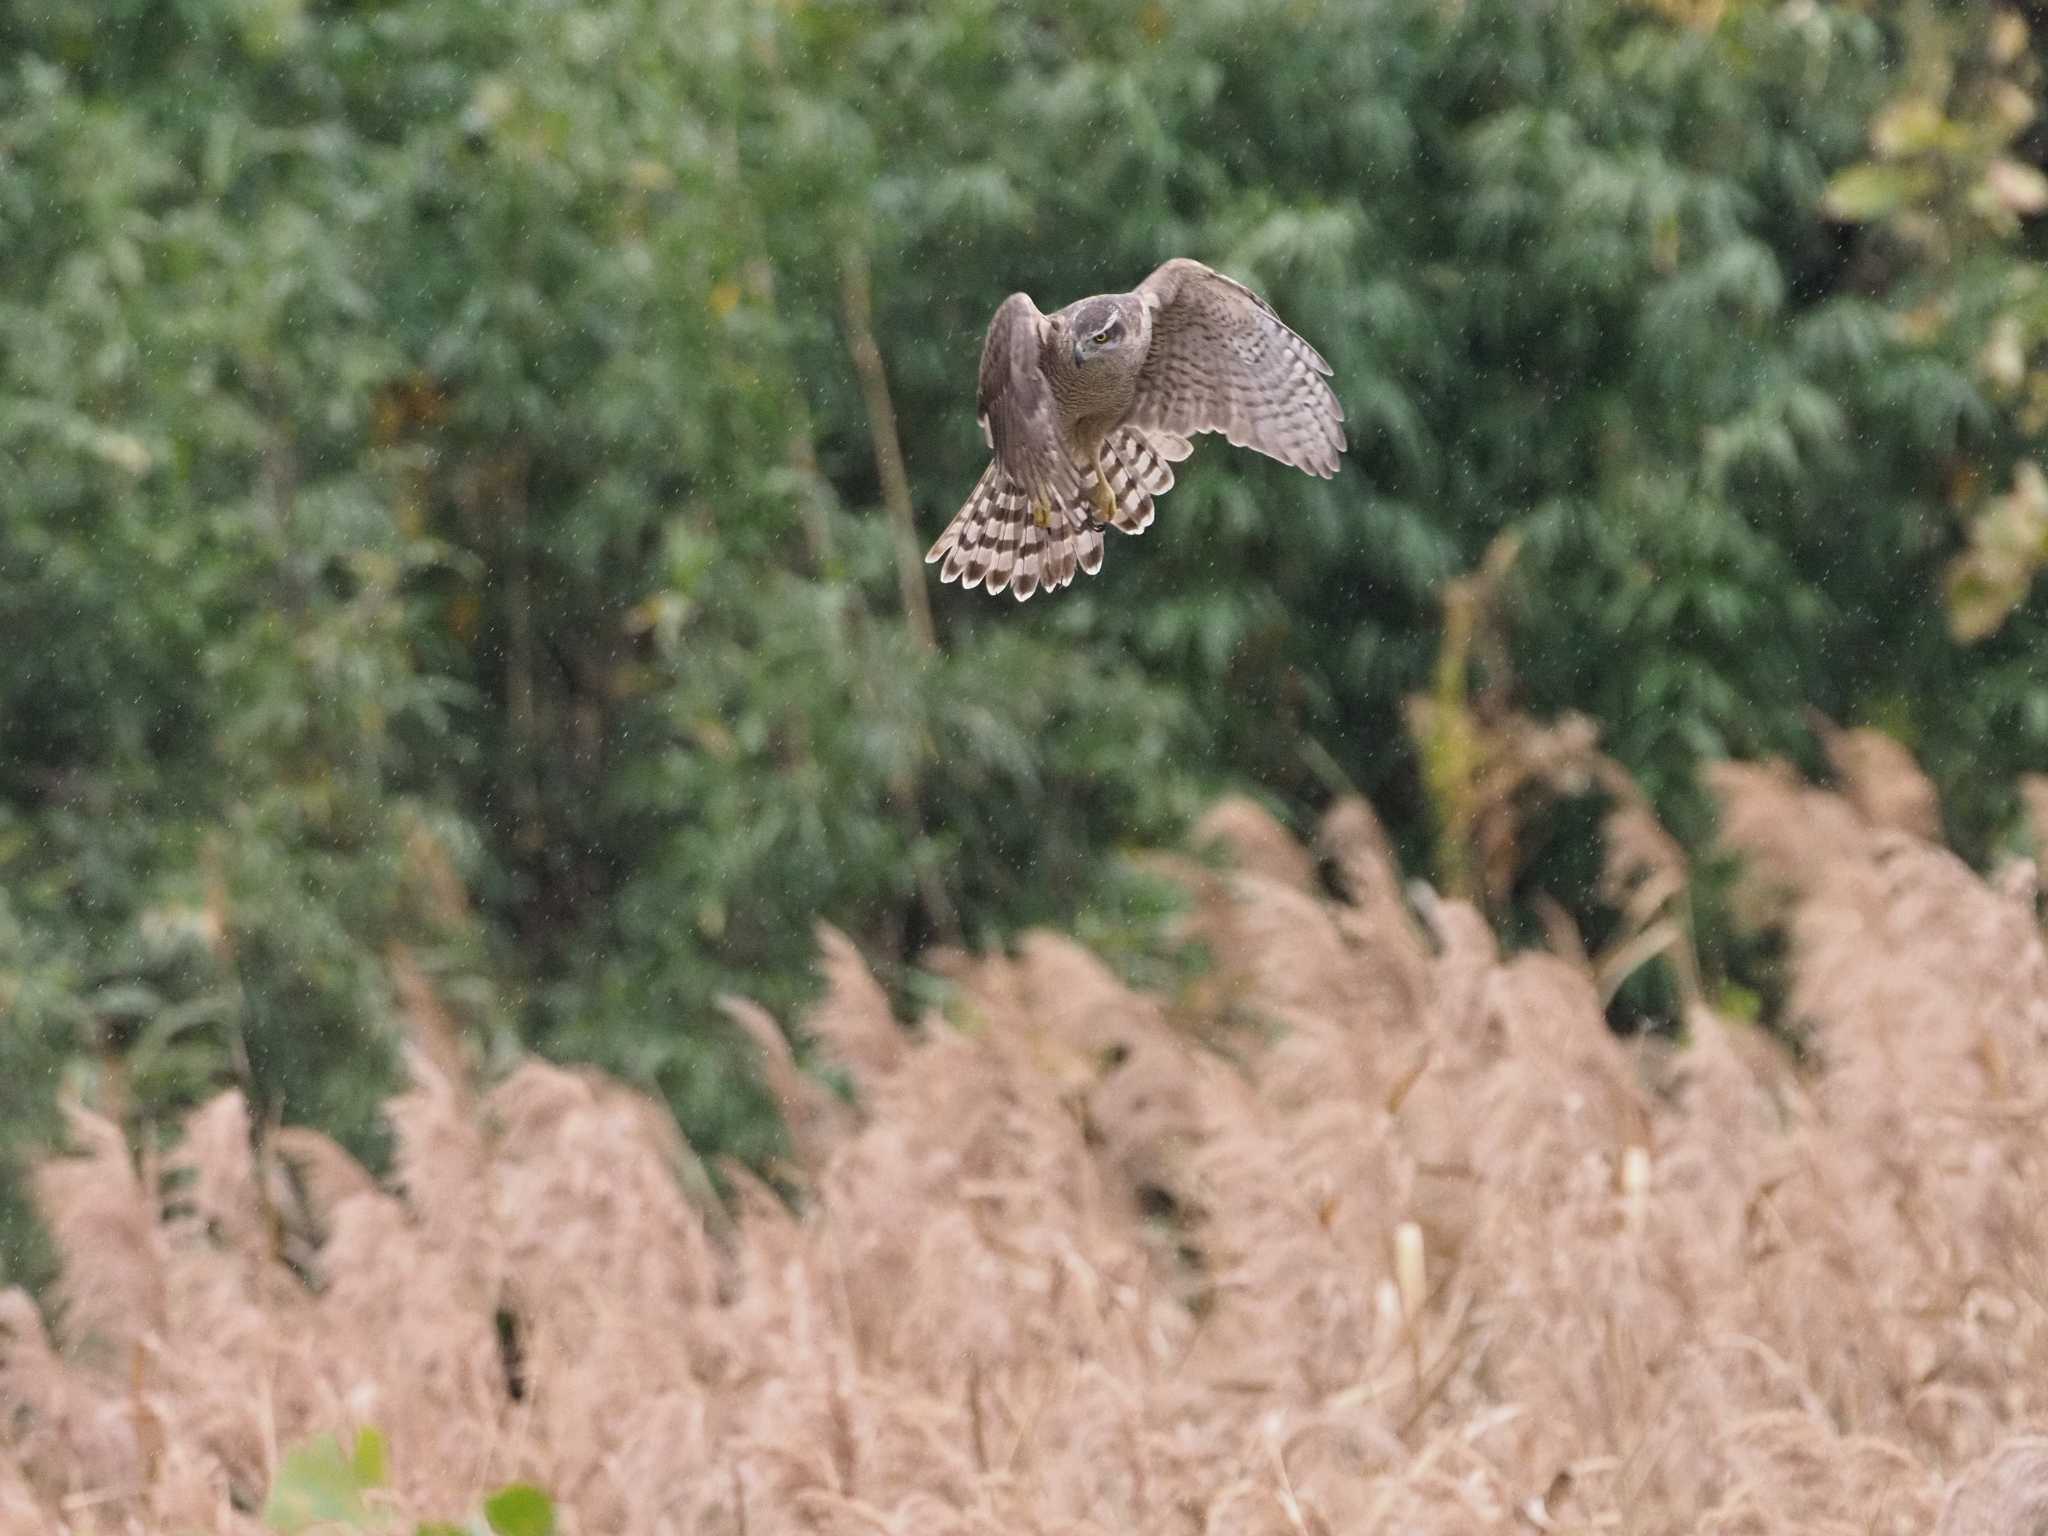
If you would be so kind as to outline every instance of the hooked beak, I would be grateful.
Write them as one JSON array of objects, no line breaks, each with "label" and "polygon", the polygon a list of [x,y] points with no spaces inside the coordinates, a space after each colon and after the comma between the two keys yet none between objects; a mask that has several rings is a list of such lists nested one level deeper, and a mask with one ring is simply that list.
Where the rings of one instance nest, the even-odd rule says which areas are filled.
[{"label": "hooked beak", "polygon": [[1072,352],[1073,363],[1077,366],[1081,365],[1084,360],[1083,343],[1077,340],[1073,345]]}]

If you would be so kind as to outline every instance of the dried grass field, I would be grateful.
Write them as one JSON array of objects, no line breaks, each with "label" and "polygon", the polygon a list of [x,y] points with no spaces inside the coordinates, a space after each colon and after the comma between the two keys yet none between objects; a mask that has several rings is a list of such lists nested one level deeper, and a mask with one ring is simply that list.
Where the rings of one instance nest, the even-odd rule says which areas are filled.
[{"label": "dried grass field", "polygon": [[[1625,1043],[1604,1028],[1596,966],[1558,952],[1504,954],[1473,907],[1408,898],[1366,805],[1338,804],[1305,850],[1244,803],[1219,805],[1205,829],[1239,854],[1234,874],[1178,866],[1200,894],[1188,920],[1216,962],[1185,994],[1139,995],[1075,942],[1038,933],[1009,956],[958,959],[949,1018],[899,1022],[853,948],[824,931],[828,997],[795,1026],[851,1078],[853,1107],[796,1070],[778,1022],[736,1001],[792,1121],[794,1205],[740,1173],[729,1205],[697,1197],[688,1150],[657,1108],[609,1080],[536,1062],[480,1086],[424,996],[412,1007],[413,1087],[390,1106],[400,1154],[388,1188],[316,1133],[286,1128],[254,1152],[242,1101],[226,1095],[196,1113],[175,1153],[137,1167],[116,1128],[77,1112],[74,1153],[44,1166],[37,1191],[64,1267],[47,1315],[22,1292],[0,1294],[0,1529],[11,1532],[253,1532],[281,1455],[310,1434],[376,1425],[390,1446],[387,1485],[368,1500],[367,1529],[470,1518],[483,1491],[520,1478],[550,1490],[566,1533],[907,1533],[1629,1533],[1633,1536],[2048,1532],[2048,1312],[2048,967],[2028,865],[1985,882],[1929,837],[1928,802],[1909,764],[1844,750],[1841,783],[1822,791],[1771,765],[1724,765],[1716,780],[1726,842],[1751,856],[1744,900],[1787,935],[1791,1014],[1811,1036],[1801,1060],[1749,1026],[1697,1009],[1682,1043]],[[1609,879],[1655,906],[1684,874],[1670,841],[1625,803],[1608,826]]]}]

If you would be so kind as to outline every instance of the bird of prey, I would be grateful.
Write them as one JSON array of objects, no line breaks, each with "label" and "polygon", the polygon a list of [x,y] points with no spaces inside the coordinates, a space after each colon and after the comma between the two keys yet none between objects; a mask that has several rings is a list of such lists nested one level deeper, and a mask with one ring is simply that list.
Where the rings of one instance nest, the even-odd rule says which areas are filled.
[{"label": "bird of prey", "polygon": [[927,554],[926,563],[941,562],[940,579],[1025,599],[1101,569],[1105,526],[1136,536],[1154,521],[1154,499],[1174,485],[1172,465],[1192,453],[1191,435],[1211,432],[1322,478],[1334,476],[1346,445],[1342,408],[1326,382],[1330,366],[1251,289],[1193,259],[1177,258],[1160,265],[1134,291],[1086,297],[1047,315],[1025,293],[1012,293],[997,310],[985,338],[977,394],[977,417],[993,457],[965,502]]}]

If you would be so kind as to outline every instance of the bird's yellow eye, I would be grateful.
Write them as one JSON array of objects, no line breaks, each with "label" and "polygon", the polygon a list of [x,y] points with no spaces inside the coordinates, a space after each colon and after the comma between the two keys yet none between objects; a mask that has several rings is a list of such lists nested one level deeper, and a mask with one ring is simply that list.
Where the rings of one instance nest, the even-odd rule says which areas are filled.
[{"label": "bird's yellow eye", "polygon": [[1091,339],[1091,342],[1096,345],[1100,345],[1106,342],[1110,337],[1111,333],[1107,328],[1095,334]]}]

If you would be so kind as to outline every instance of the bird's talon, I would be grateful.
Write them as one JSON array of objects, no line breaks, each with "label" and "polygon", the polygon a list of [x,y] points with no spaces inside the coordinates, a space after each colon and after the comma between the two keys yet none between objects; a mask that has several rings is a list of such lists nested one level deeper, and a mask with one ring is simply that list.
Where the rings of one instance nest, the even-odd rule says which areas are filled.
[{"label": "bird's talon", "polygon": [[1095,478],[1091,487],[1091,497],[1099,515],[1094,521],[1098,528],[1115,520],[1116,504],[1110,492],[1098,452],[1095,458]]}]

